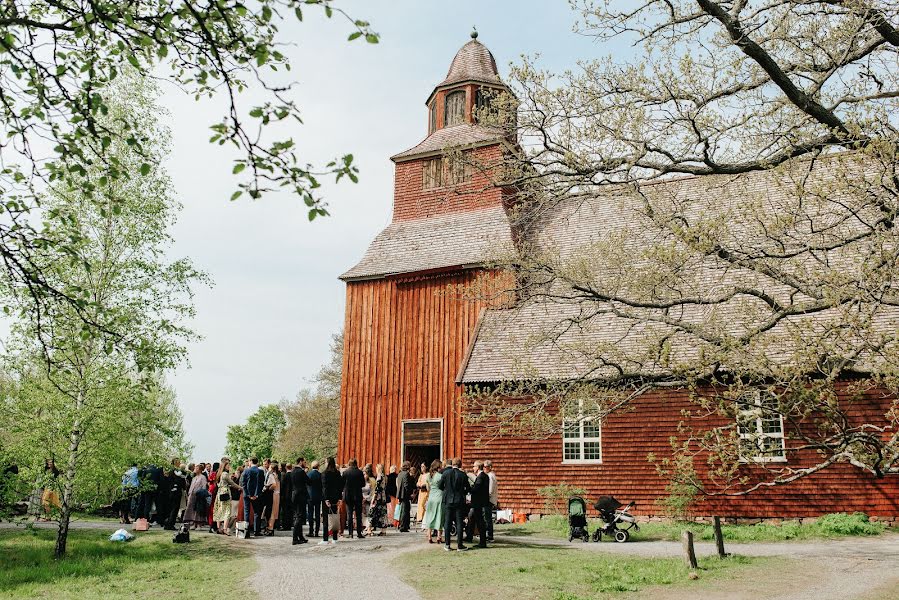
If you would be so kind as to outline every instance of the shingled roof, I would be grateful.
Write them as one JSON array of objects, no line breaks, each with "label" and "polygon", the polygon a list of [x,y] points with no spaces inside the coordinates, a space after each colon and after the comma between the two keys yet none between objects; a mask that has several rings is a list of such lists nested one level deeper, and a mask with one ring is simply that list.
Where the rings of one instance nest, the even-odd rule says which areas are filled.
[{"label": "shingled roof", "polygon": [[[671,366],[694,360],[702,350],[703,341],[681,332],[673,334],[667,325],[617,316],[595,301],[586,301],[572,290],[570,279],[548,283],[547,293],[513,308],[488,310],[484,314],[459,381],[467,383],[552,379],[601,378],[615,374],[614,363],[631,373],[659,375],[670,371]],[[548,262],[588,286],[590,281],[614,280],[617,272],[639,272],[641,251],[659,242],[659,230],[651,226],[639,195],[625,189],[609,189],[606,193],[586,201],[559,204],[534,226],[530,240]],[[737,244],[764,243],[764,236],[746,237],[746,228],[753,224],[739,219],[741,209],[753,201],[773,215],[795,197],[797,182],[785,174],[762,171],[739,177],[695,177],[646,186],[640,192],[664,205],[669,199],[693,217],[712,206],[728,224],[728,232]],[[679,280],[661,293],[708,297],[736,285],[759,286],[785,304],[792,289],[761,276],[758,272],[726,266],[713,255],[698,258],[683,266]],[[832,309],[811,316],[786,319],[759,338],[759,346],[746,349],[776,362],[799,353],[807,336],[845,322],[846,317]],[[743,298],[718,305],[686,306],[677,318],[737,336],[755,327],[762,318],[750,299]],[[895,340],[899,323],[899,309],[879,307],[873,316],[869,334]],[[837,179],[848,173],[822,168],[813,174],[827,201],[841,202]],[[856,259],[836,251],[829,254],[827,264],[858,268]],[[857,370],[867,370],[871,357],[860,357]],[[667,353],[658,352],[664,336],[670,336]],[[601,258],[612,248],[620,262]],[[814,218],[830,219],[825,209]]]},{"label": "shingled roof", "polygon": [[487,47],[473,39],[461,47],[455,56],[450,66],[446,78],[436,87],[438,88],[451,85],[465,81],[472,81],[502,85],[494,57]]},{"label": "shingled roof", "polygon": [[463,267],[480,265],[511,249],[512,240],[509,220],[502,206],[391,223],[375,238],[358,264],[339,277],[343,280],[367,279],[451,267]]},{"label": "shingled roof", "polygon": [[495,142],[504,139],[505,135],[500,129],[475,124],[464,123],[453,126],[439,129],[431,134],[416,146],[392,156],[391,160],[396,162],[419,157],[434,153],[439,153],[449,148],[462,148],[476,146]]}]

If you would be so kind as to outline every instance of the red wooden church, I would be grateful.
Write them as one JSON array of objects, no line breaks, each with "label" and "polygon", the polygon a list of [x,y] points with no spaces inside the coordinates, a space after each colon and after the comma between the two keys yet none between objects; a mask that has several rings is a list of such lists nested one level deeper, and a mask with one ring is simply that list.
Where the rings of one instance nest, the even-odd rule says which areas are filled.
[{"label": "red wooden church", "polygon": [[[396,166],[393,220],[373,241],[360,262],[340,277],[347,284],[344,357],[338,459],[391,464],[461,456],[465,461],[492,458],[500,481],[500,505],[518,512],[540,513],[545,505],[537,489],[563,482],[586,489],[590,498],[610,493],[622,500],[635,500],[644,516],[662,512],[657,501],[666,495],[666,482],[646,457],[671,454],[670,438],[677,434],[682,410],[692,407],[686,390],[653,391],[639,397],[631,410],[544,440],[501,438],[484,443],[477,427],[463,426],[461,399],[465,385],[484,385],[529,376],[560,380],[584,369],[579,355],[558,342],[532,346],[528,340],[569,316],[558,306],[532,306],[523,311],[492,305],[448,291],[492,275],[486,266],[498,251],[512,249],[515,242],[508,212],[514,191],[491,186],[489,175],[453,160],[460,150],[482,165],[497,162],[515,146],[503,131],[477,123],[478,108],[493,91],[504,89],[492,53],[474,38],[457,51],[446,77],[427,97],[427,137],[417,145],[391,157]],[[827,513],[861,511],[890,521],[899,516],[899,474],[876,478],[850,464],[839,464],[789,485],[765,489],[750,496],[717,503],[713,499],[697,507],[697,514],[737,517],[804,517]],[[628,225],[627,211],[613,201],[561,210],[540,224],[539,237],[558,246],[561,255],[603,231]],[[812,453],[791,452],[782,424],[759,423],[773,462],[814,460]],[[729,185],[772,185],[766,181],[723,183],[707,177],[662,184],[667,194],[719,194]],[[610,322],[578,329],[579,342],[618,343],[627,354],[629,330]],[[876,393],[850,399],[848,390],[844,397],[859,418],[881,419],[892,400]],[[739,199],[741,189],[724,190]]]},{"label": "red wooden church", "polygon": [[475,123],[476,106],[487,91],[503,88],[492,53],[474,38],[458,51],[444,80],[427,97],[427,137],[417,145],[391,157],[396,165],[393,220],[373,241],[361,261],[340,277],[347,283],[344,362],[339,449],[340,461],[355,456],[361,461],[396,463],[403,460],[428,461],[437,458],[464,455],[462,422],[458,408],[462,388],[455,381],[483,306],[480,302],[463,301],[455,295],[440,293],[449,286],[469,284],[483,270],[481,266],[497,247],[511,242],[510,224],[504,208],[508,193],[491,185],[486,175],[463,167],[456,170],[443,155],[448,147],[462,148],[484,163],[499,158],[507,143],[501,132]]}]

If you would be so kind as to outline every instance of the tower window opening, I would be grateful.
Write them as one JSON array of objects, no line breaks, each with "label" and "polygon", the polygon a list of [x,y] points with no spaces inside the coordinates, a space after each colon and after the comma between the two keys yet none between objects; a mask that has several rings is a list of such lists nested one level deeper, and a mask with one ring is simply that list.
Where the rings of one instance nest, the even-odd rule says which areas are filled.
[{"label": "tower window opening", "polygon": [[454,185],[463,183],[471,180],[471,172],[470,165],[462,158],[449,156],[447,159],[447,181],[448,185]]},{"label": "tower window opening", "polygon": [[493,121],[497,116],[497,110],[493,105],[493,101],[497,95],[497,91],[487,88],[480,88],[476,91],[475,98],[475,112],[474,119],[476,122],[485,121]]},{"label": "tower window opening", "polygon": [[424,161],[422,175],[422,189],[430,189],[443,186],[443,162],[442,157]]},{"label": "tower window opening", "polygon": [[444,125],[447,127],[459,124],[464,121],[465,103],[465,91],[456,91],[447,95],[445,101],[445,106]]},{"label": "tower window opening", "polygon": [[435,101],[430,105],[429,114],[429,134],[433,133],[437,128],[437,102]]}]

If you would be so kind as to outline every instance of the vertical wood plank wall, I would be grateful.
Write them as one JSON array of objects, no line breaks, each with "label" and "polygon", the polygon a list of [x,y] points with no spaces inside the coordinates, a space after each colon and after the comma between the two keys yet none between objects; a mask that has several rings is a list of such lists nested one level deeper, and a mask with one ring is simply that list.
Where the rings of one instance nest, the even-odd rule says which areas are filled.
[{"label": "vertical wood plank wall", "polygon": [[444,455],[449,458],[462,453],[461,417],[459,411],[461,388],[454,382],[485,301],[461,298],[458,287],[472,284],[483,271],[468,270],[445,274],[397,279],[388,278],[347,283],[343,373],[338,451],[338,461],[343,462],[355,457],[362,464],[367,462],[397,464],[401,457],[401,424],[404,419],[444,419],[443,433]]}]

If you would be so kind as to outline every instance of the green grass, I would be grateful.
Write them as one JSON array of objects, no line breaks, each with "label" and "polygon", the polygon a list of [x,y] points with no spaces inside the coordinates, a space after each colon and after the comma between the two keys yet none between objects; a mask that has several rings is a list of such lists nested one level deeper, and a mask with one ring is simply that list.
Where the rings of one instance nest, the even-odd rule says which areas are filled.
[{"label": "green grass", "polygon": [[[733,542],[759,542],[835,538],[849,536],[879,535],[886,528],[882,523],[870,522],[864,513],[847,514],[837,513],[821,516],[816,522],[803,524],[791,521],[778,525],[768,524],[746,525],[723,525],[722,530],[725,540]],[[681,532],[685,529],[691,530],[697,540],[713,541],[713,529],[711,525],[688,522],[648,523],[640,525],[640,532],[631,532],[631,540],[680,540]],[[544,537],[556,539],[568,539],[567,517],[555,515],[524,524],[497,526],[498,530],[511,535]],[[598,519],[590,519],[589,528],[591,532],[599,525]]]},{"label": "green grass", "polygon": [[721,560],[714,558],[700,560],[700,581],[688,579],[689,571],[680,558],[643,558],[582,551],[559,546],[531,545],[523,542],[498,542],[486,550],[476,549],[463,553],[444,553],[439,547],[400,556],[393,563],[408,583],[417,589],[424,598],[475,598],[485,600],[514,598],[552,600],[572,600],[613,597],[655,586],[675,586],[686,589],[699,589],[707,582],[725,578],[737,571],[767,568],[770,559],[752,559],[736,556]]},{"label": "green grass", "polygon": [[52,557],[56,531],[24,529],[0,531],[0,598],[50,598],[63,600],[126,599],[173,596],[187,598],[219,598],[223,583],[240,598],[255,598],[254,594],[244,588],[243,580],[255,570],[257,564],[247,551],[221,538],[203,535],[193,535],[190,544],[172,544],[170,532],[143,533],[130,543],[107,541],[114,528],[108,531],[92,530],[72,530],[69,535],[67,557],[57,562]]}]

